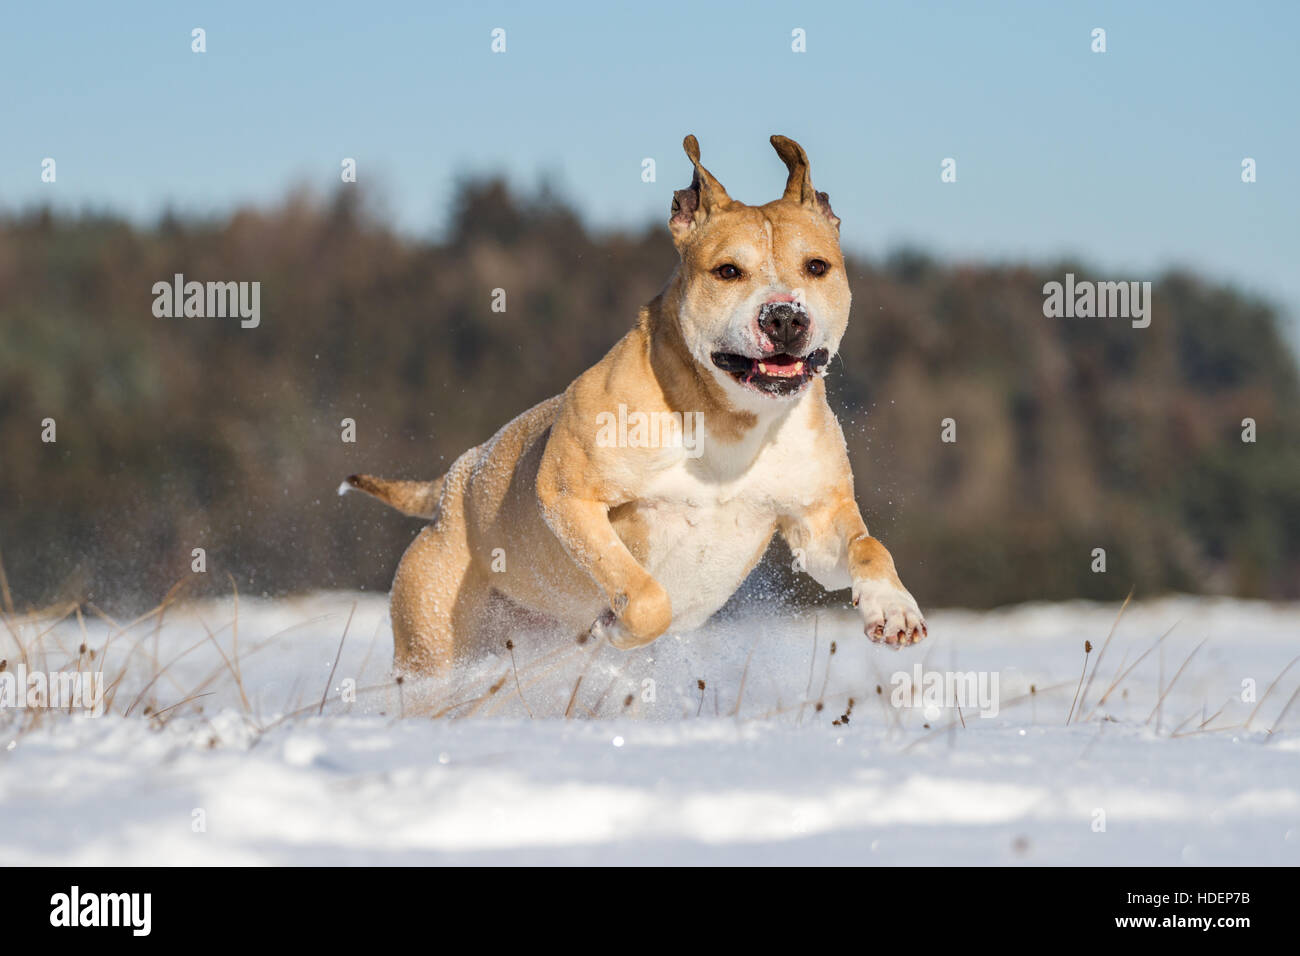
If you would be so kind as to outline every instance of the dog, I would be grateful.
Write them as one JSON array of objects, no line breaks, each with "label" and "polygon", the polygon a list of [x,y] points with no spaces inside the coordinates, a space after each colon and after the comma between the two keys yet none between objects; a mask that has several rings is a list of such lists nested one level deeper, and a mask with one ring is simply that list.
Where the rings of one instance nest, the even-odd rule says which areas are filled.
[{"label": "dog", "polygon": [[502,612],[600,638],[625,651],[649,644],[670,629],[694,629],[723,605],[755,566],[779,531],[802,568],[828,590],[849,589],[869,639],[898,650],[928,635],[916,602],[900,581],[890,554],[868,531],[858,507],[843,433],[826,399],[824,377],[846,329],[851,299],[835,216],[826,193],[814,190],[805,149],[784,136],[770,138],[789,175],[781,198],[758,207],[737,202],[701,163],[698,142],[692,134],[682,144],[694,168],[690,187],[674,192],[668,226],[681,260],[661,293],[641,310],[635,327],[564,391],[516,417],[486,442],[462,454],[441,479],[425,482],[352,475],[339,490],[359,489],[410,515],[430,519],[400,560],[390,595],[397,671],[441,674],[500,635]]}]

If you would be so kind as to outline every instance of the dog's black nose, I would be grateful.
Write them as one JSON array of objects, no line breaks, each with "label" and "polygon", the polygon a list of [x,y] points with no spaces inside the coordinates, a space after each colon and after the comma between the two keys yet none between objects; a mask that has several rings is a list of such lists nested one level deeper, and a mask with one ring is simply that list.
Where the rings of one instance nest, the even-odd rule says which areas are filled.
[{"label": "dog's black nose", "polygon": [[798,347],[806,336],[810,326],[810,319],[806,311],[795,303],[779,302],[766,304],[761,308],[758,318],[758,327],[772,342],[776,349],[793,354],[799,354]]}]

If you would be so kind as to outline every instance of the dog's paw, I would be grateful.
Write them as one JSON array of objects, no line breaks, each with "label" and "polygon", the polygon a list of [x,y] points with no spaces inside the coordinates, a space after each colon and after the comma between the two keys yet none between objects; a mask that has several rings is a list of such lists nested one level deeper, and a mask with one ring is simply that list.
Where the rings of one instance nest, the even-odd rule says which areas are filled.
[{"label": "dog's paw", "polygon": [[636,634],[610,609],[606,609],[592,625],[588,633],[591,638],[602,638],[617,650],[632,650],[649,644],[657,637],[644,637]]},{"label": "dog's paw", "polygon": [[612,646],[621,650],[629,650],[644,646],[654,641],[670,626],[672,618],[671,601],[668,594],[658,582],[648,577],[633,591],[620,591],[613,596],[611,609],[606,610],[592,626],[591,634],[604,636]]},{"label": "dog's paw", "polygon": [[585,636],[580,642],[585,643],[587,639],[605,640],[612,646],[621,650],[628,650],[639,646],[621,623],[613,610],[607,608],[593,623]]},{"label": "dog's paw", "polygon": [[920,642],[928,633],[924,619],[914,599],[906,590],[880,579],[865,579],[854,583],[852,591],[853,605],[857,607],[864,621],[864,632],[874,643],[882,643],[896,650]]}]

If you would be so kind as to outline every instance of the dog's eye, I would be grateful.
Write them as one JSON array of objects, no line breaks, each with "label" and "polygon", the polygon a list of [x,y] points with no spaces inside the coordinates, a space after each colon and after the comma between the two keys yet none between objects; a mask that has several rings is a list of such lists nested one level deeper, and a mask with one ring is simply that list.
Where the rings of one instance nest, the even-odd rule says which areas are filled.
[{"label": "dog's eye", "polygon": [[732,280],[740,278],[742,273],[738,267],[731,263],[726,263],[717,267],[713,271],[718,278],[725,280]]},{"label": "dog's eye", "polygon": [[813,276],[819,277],[825,274],[828,270],[829,266],[824,260],[818,259],[810,259],[806,265],[806,269],[809,274]]}]

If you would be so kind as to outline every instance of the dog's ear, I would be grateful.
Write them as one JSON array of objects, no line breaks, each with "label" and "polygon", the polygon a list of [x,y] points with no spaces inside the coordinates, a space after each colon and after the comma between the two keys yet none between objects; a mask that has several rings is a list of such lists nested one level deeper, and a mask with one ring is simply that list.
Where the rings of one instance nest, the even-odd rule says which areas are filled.
[{"label": "dog's ear", "polygon": [[683,142],[683,147],[694,168],[691,185],[686,189],[674,191],[669,226],[675,243],[680,246],[711,212],[732,202],[719,181],[700,163],[700,152],[698,142],[694,135],[687,135]]},{"label": "dog's ear", "polygon": [[784,136],[774,135],[769,139],[772,145],[788,169],[788,178],[782,198],[816,209],[830,221],[838,231],[841,221],[832,211],[827,193],[817,192],[812,185],[807,156],[803,148],[796,142]]}]

